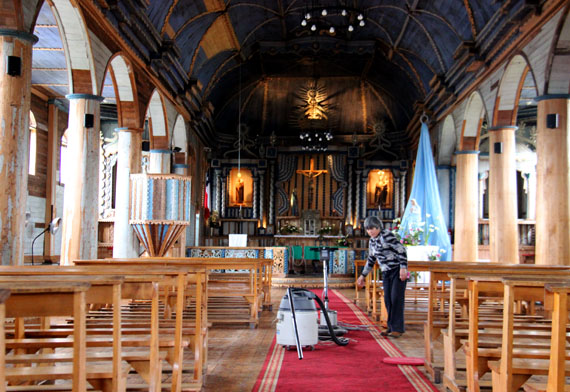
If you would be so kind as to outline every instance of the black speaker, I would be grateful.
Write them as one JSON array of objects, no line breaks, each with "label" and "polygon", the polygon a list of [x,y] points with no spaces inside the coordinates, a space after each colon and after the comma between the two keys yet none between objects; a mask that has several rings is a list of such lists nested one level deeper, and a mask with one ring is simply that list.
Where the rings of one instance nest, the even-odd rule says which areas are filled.
[{"label": "black speaker", "polygon": [[6,73],[11,76],[20,76],[21,74],[21,58],[16,56],[7,56],[6,67]]},{"label": "black speaker", "polygon": [[84,127],[87,128],[93,128],[94,124],[94,115],[92,114],[85,114],[84,121]]},{"label": "black speaker", "polygon": [[557,114],[547,114],[546,117],[546,127],[550,129],[553,129],[558,128],[559,124],[559,115]]},{"label": "black speaker", "polygon": [[151,151],[150,150],[150,141],[142,141],[142,151],[147,152]]},{"label": "black speaker", "polygon": [[503,151],[503,143],[501,142],[495,142],[494,145],[494,153],[497,154],[501,154]]}]

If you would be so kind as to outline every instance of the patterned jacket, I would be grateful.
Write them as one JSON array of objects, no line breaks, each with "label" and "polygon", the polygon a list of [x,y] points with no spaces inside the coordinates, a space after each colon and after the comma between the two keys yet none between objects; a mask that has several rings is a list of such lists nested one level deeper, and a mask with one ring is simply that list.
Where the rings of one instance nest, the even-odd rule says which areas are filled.
[{"label": "patterned jacket", "polygon": [[369,243],[369,249],[367,263],[363,270],[362,275],[365,276],[372,270],[375,263],[378,262],[382,271],[385,271],[401,267],[407,268],[407,253],[404,246],[400,243],[394,234],[390,230],[383,229],[376,238],[370,238]]}]

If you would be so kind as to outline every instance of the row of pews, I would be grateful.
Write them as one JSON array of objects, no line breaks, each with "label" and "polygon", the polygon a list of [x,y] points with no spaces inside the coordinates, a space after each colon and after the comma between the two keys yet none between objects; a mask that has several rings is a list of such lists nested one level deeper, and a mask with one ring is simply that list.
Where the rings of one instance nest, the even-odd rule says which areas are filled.
[{"label": "row of pews", "polygon": [[[215,317],[256,328],[262,308],[271,302],[270,293],[272,259],[160,258],[132,259],[76,260],[74,266],[0,266],[0,391],[80,391],[95,390],[116,392],[129,390],[160,391],[199,391],[204,383],[207,369],[208,331],[212,324],[210,307],[216,303]],[[236,298],[246,304],[243,317],[236,317]]]},{"label": "row of pews", "polygon": [[[547,391],[570,391],[570,387],[565,384],[566,377],[570,375],[570,341],[568,313],[568,294],[570,290],[570,266],[511,265],[468,262],[409,261],[409,271],[430,272],[428,284],[410,284],[406,294],[406,321],[416,322],[423,312],[426,369],[436,382],[443,382],[444,386],[451,391],[478,391],[484,387],[491,388],[495,391],[518,391],[521,387],[528,392]],[[363,299],[367,310],[375,320],[384,325],[386,320],[381,283],[376,270],[368,276]],[[548,381],[544,385],[527,381],[533,376],[544,376]],[[436,342],[443,338],[443,353],[435,353]],[[536,309],[535,303],[540,303],[542,308],[540,312]],[[443,363],[434,360],[443,356]],[[365,261],[357,261],[356,265],[363,265]]]}]

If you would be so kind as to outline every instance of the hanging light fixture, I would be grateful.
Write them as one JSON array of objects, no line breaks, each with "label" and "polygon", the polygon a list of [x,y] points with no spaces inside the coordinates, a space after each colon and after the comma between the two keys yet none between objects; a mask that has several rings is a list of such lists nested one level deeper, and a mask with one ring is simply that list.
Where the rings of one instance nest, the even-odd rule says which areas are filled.
[{"label": "hanging light fixture", "polygon": [[300,23],[303,28],[308,28],[311,33],[322,32],[327,33],[330,35],[335,35],[340,32],[353,32],[357,27],[361,28],[366,25],[366,17],[364,12],[353,7],[348,7],[337,1],[336,4],[325,6],[319,5],[318,1],[314,0],[307,3],[305,12],[303,13],[303,17]]},{"label": "hanging light fixture", "polygon": [[330,142],[333,137],[331,132],[327,130],[312,130],[308,131],[302,131],[299,136],[301,141],[301,146],[302,150],[307,151],[326,151],[328,147],[328,142]]},{"label": "hanging light fixture", "polygon": [[[239,80],[238,103],[238,159],[238,169],[237,178],[239,183],[243,183],[241,171],[241,110],[242,112],[241,104],[241,100],[242,78],[241,67],[240,65],[239,74]],[[239,204],[239,218],[243,218],[242,206],[243,202]]]}]

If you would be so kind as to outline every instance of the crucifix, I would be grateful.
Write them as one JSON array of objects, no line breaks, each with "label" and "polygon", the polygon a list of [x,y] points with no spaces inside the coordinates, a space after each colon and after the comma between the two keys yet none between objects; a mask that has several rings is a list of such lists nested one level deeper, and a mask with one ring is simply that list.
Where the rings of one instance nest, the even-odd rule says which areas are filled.
[{"label": "crucifix", "polygon": [[314,160],[312,157],[310,160],[310,166],[309,170],[297,170],[296,173],[304,176],[309,179],[309,183],[308,206],[310,210],[312,207],[314,187],[314,179],[320,175],[329,171],[325,170],[314,170]]}]

